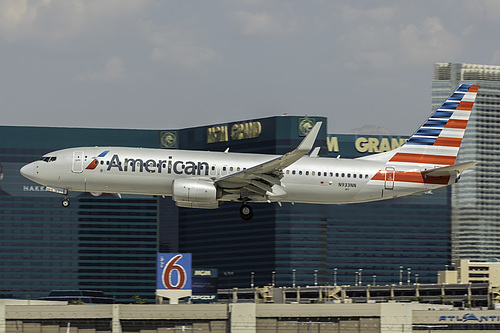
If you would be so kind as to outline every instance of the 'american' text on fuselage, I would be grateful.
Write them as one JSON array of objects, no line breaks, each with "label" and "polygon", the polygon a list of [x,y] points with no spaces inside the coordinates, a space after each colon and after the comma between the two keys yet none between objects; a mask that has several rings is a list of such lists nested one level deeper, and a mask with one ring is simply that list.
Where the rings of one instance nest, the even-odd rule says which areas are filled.
[{"label": "'american' text on fuselage", "polygon": [[151,159],[144,161],[141,159],[125,158],[123,164],[122,162],[116,153],[111,159],[107,168],[107,172],[115,168],[119,171],[144,172],[153,173],[157,172],[160,173],[165,172],[169,174],[173,173],[175,174],[200,175],[203,170],[205,175],[208,175],[209,168],[209,164],[206,162],[182,161],[178,160],[174,161],[170,155],[168,160],[158,160],[158,161]]}]

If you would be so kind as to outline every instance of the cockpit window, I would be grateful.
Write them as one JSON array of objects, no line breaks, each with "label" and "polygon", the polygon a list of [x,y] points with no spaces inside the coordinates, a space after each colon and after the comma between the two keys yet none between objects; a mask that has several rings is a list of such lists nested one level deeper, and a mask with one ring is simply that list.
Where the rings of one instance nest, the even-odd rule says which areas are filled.
[{"label": "cockpit window", "polygon": [[56,161],[57,158],[55,157],[44,157],[43,156],[42,161],[47,162],[51,162]]}]

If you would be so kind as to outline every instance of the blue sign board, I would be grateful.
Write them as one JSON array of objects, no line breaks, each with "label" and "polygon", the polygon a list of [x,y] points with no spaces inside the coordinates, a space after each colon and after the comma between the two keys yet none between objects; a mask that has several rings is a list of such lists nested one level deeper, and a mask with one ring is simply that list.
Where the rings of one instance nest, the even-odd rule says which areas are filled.
[{"label": "blue sign board", "polygon": [[157,262],[157,289],[178,289],[190,290],[192,282],[192,255],[189,253],[158,253]]}]

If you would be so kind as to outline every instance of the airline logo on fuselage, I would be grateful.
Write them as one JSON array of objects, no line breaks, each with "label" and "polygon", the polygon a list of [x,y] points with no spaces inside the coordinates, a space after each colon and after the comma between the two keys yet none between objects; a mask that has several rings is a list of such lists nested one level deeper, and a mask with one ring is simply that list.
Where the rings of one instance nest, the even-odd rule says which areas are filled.
[{"label": "airline logo on fuselage", "polygon": [[209,167],[208,162],[202,162],[174,160],[172,156],[169,156],[168,160],[157,160],[149,159],[145,161],[143,159],[135,158],[123,158],[123,162],[120,158],[118,154],[114,154],[107,167],[107,171],[116,170],[123,172],[136,172],[159,173],[175,174],[198,175],[208,175]]}]

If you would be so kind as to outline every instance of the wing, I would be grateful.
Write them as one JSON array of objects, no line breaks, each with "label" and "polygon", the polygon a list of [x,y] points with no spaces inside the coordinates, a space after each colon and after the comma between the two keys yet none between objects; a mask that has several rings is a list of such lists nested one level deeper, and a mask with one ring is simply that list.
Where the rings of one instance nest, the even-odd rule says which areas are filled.
[{"label": "wing", "polygon": [[[283,169],[291,165],[301,158],[309,153],[313,146],[320,129],[322,122],[317,122],[308,134],[302,141],[296,149],[283,155],[239,172],[228,175],[220,178],[215,181],[219,187],[226,189],[245,189],[256,194],[265,195],[267,191],[273,194],[272,185],[281,185],[281,179],[283,176]],[[273,193],[278,195],[283,193]]]}]

